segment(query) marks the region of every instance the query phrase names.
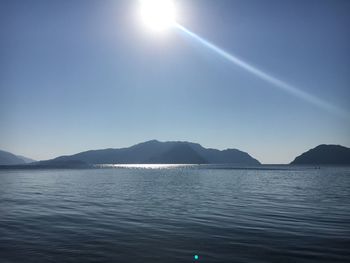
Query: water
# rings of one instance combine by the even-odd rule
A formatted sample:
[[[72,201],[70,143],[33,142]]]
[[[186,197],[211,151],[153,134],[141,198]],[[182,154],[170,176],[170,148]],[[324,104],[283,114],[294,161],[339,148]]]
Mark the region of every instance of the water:
[[[194,262],[194,255],[199,255],[199,262],[350,262],[350,168],[265,170],[215,169],[208,167],[159,167],[162,169],[143,169],[138,166],[112,169],[69,170],[0,170],[0,262],[9,262]]]

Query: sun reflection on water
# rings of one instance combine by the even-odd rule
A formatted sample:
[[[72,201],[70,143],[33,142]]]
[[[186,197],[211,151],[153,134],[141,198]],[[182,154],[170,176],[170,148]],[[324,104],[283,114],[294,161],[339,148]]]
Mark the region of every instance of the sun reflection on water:
[[[96,167],[101,168],[117,168],[136,169],[167,169],[182,168],[198,166],[195,164],[102,164],[100,165],[96,165]]]

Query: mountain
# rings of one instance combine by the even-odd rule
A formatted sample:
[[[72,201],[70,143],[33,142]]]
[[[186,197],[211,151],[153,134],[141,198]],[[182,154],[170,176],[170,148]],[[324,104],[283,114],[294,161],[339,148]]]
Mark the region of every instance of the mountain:
[[[154,163],[165,163],[170,164],[168,163],[190,164],[205,164],[209,162],[205,159],[198,153],[188,144],[176,144],[167,151],[166,152],[162,152],[156,155],[149,159],[149,162]]]
[[[28,158],[22,156],[18,156],[13,154],[12,153],[0,150],[0,165],[14,165],[25,164],[33,161],[35,161]]]
[[[199,144],[188,142],[160,142],[156,140],[152,140],[132,146],[128,148],[96,150],[88,151],[68,156],[61,156],[54,159],[54,161],[68,161],[72,160],[84,162],[88,164],[148,164],[152,163],[163,164],[210,164],[208,163],[223,164],[254,165],[260,165],[259,161],[253,158],[247,153],[234,149],[229,149],[222,151],[214,149],[208,149],[203,147]]]
[[[19,155],[16,155],[17,157],[21,159],[27,164],[31,163],[36,162],[36,160],[29,158]]]
[[[320,145],[306,152],[295,158],[295,160],[290,164],[298,164],[305,165],[309,164],[316,165],[350,165],[350,148],[338,145]]]
[[[91,167],[90,165],[82,161],[78,160],[54,160],[56,159],[53,160],[41,161],[33,163],[26,165],[27,167],[32,168],[65,168],[69,169],[74,168],[87,168]]]

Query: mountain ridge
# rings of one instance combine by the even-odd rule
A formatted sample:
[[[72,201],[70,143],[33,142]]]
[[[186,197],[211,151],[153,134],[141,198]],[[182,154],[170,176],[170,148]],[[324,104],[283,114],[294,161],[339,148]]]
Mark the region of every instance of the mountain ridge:
[[[216,150],[218,149],[205,148],[199,144],[185,141],[171,141],[161,142],[157,140],[151,140],[128,147],[116,149],[112,148],[86,151],[71,155],[60,156],[51,160],[52,161],[69,161],[73,160],[78,161],[82,161],[91,164],[112,164],[117,163],[122,164],[157,163],[161,164],[165,163],[174,164],[178,164],[182,163],[187,164],[200,164],[219,163],[253,165],[260,165],[260,162],[245,152],[236,149]]]
[[[14,165],[27,164],[33,162],[35,162],[35,160],[19,155],[16,155],[12,153],[6,151],[0,150],[0,165]]]
[[[303,153],[295,158],[290,164],[295,165],[297,164],[302,165],[350,165],[350,148],[345,147],[345,146],[329,144],[321,144]]]

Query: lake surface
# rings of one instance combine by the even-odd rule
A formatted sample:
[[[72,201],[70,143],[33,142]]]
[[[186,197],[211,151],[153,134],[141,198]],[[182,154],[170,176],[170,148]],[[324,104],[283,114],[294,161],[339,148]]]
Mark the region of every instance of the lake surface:
[[[350,168],[334,168],[308,169],[304,168],[280,170],[212,169],[216,167],[145,167],[141,166],[82,170],[0,170],[0,262],[190,262],[194,262],[194,254],[199,256],[199,262],[350,262]]]

